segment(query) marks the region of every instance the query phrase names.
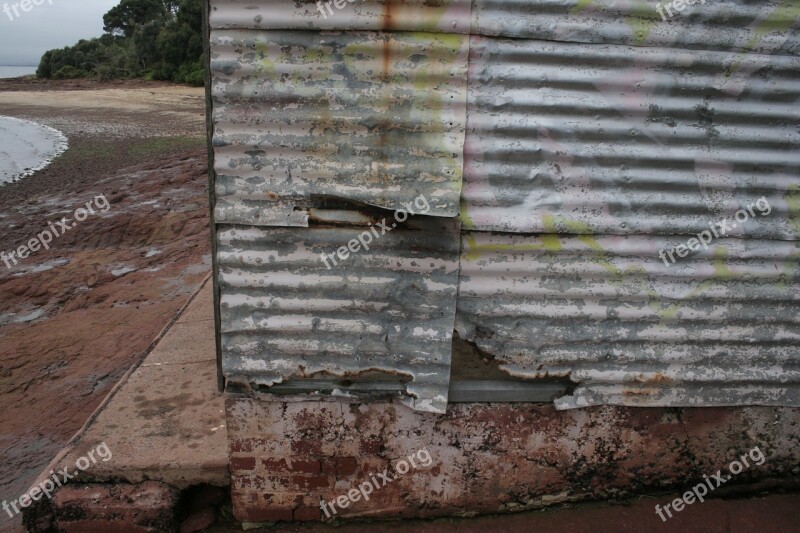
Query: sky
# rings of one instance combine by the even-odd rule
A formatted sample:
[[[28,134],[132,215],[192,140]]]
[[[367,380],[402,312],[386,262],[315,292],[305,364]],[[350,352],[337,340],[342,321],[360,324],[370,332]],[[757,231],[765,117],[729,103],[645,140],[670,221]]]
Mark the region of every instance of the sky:
[[[80,39],[100,36],[103,32],[102,16],[121,0],[35,0],[42,5],[31,5],[28,13],[18,7],[19,18],[10,8],[11,16],[3,12],[5,4],[11,7],[22,0],[0,0],[0,65],[38,65],[41,56],[48,50],[73,45]]]

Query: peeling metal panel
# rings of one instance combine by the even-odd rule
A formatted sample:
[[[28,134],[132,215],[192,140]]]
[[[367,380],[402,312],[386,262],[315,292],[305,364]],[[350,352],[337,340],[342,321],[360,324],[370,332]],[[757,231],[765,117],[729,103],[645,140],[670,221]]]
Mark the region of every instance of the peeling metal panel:
[[[223,373],[230,383],[295,391],[347,382],[336,394],[406,390],[415,409],[442,413],[447,405],[454,321],[462,339],[522,381],[498,392],[499,380],[459,388],[460,400],[490,393],[508,399],[533,398],[531,383],[567,391],[554,379],[568,377],[578,388],[555,402],[562,409],[602,404],[691,406],[759,404],[800,406],[800,296],[796,289],[800,273],[800,47],[798,2],[713,1],[661,22],[653,4],[604,0],[347,2],[325,17],[314,2],[212,0],[210,46],[216,233]],[[329,271],[319,254],[332,254],[371,224],[422,195],[430,203],[430,217],[417,217]],[[770,206],[704,250],[667,267],[658,255],[763,198]]]
[[[461,337],[495,358],[503,371],[525,379],[566,376],[579,385],[573,396],[556,401],[559,409],[601,404],[691,406],[760,404],[800,406],[800,293],[796,289],[800,276],[800,242],[725,238],[669,267],[659,257],[659,251],[686,241],[685,237],[620,236],[512,235],[466,232],[463,240],[456,329]]]
[[[447,404],[455,310],[460,233],[458,221],[465,131],[470,2],[465,0],[409,3],[348,2],[327,17],[319,13],[315,2],[212,1],[209,22],[215,206],[222,370],[228,384],[246,388],[288,383],[293,387],[313,386],[335,377],[354,382],[342,395],[378,382],[406,391],[415,410],[442,412]],[[428,217],[413,217],[330,271],[319,256],[333,253],[393,211],[406,210],[422,197]]]
[[[215,29],[244,29],[257,30],[280,29],[309,30],[379,30],[456,33],[467,34],[470,28],[470,12],[472,0],[349,0],[339,9],[333,3],[329,9],[320,9],[316,1],[258,0],[228,0],[224,2],[215,0],[210,17],[211,27]]]
[[[462,217],[466,229],[486,231],[597,234],[695,234],[765,196],[773,211],[736,229],[731,235],[763,238],[796,239],[800,233],[798,207],[800,156],[800,57],[582,44],[472,37]]]
[[[721,382],[710,384],[651,385],[634,383],[616,384],[605,384],[597,382],[577,388],[574,395],[555,400],[555,404],[558,409],[580,408],[607,404],[644,407],[661,406],[690,407],[728,407],[756,405],[761,406],[800,406],[800,387],[795,380],[785,384],[778,384],[765,381],[751,384],[741,383],[728,384]]]
[[[455,219],[413,218],[410,227],[396,229],[374,241],[369,250],[362,250],[328,270],[320,258],[321,253],[331,254],[367,228],[270,228],[219,226],[218,233],[219,282],[221,293],[223,372],[231,383],[269,386],[287,379],[303,379],[335,376],[352,378],[374,371],[412,380],[406,386],[414,409],[444,413],[447,403],[456,294],[458,278],[459,228]]]
[[[715,0],[686,2],[686,8],[670,17],[664,12],[665,21],[656,9],[669,2],[637,0],[624,1],[614,0],[474,0],[472,34],[568,42],[606,44],[626,44],[651,47],[721,50],[749,53],[800,55],[800,4],[795,0]]]
[[[302,210],[317,197],[331,197],[396,210],[423,194],[431,205],[430,216],[457,217],[461,187],[466,107],[467,36],[427,33],[326,32],[214,30],[211,41],[215,135],[214,139],[217,205],[216,215],[218,222],[257,225],[304,225]]]

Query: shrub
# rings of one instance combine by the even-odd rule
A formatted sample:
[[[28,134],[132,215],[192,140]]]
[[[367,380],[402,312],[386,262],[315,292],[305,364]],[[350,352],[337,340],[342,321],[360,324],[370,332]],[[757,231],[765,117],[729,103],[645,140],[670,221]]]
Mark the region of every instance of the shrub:
[[[85,70],[79,69],[69,65],[67,65],[60,68],[53,76],[56,79],[69,79],[84,78],[90,76]]]

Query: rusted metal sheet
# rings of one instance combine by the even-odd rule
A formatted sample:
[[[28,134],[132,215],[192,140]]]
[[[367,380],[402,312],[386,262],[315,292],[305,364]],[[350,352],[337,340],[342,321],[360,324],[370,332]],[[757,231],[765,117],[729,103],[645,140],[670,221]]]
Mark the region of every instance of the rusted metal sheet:
[[[524,380],[565,375],[578,385],[573,395],[555,401],[559,409],[608,403],[645,406],[738,405],[800,405],[800,294],[796,289],[800,276],[800,242],[750,239],[722,239],[668,267],[658,253],[686,241],[685,237],[620,236],[516,235],[466,232],[463,240],[456,329],[461,336],[495,359],[501,369]]]
[[[219,223],[304,226],[306,209],[329,197],[396,210],[422,194],[431,204],[430,216],[458,216],[466,113],[466,72],[468,44],[467,36],[425,33],[333,32],[219,30],[211,34],[211,58],[216,184],[216,219]]]
[[[470,29],[470,12],[472,0],[338,0],[339,8],[334,1],[311,1],[301,2],[281,0],[214,0],[209,22],[214,29],[239,29],[258,30],[281,29],[308,30],[387,30],[403,32],[434,32],[468,34]]]
[[[738,0],[685,0],[683,9],[663,8],[673,2],[633,0],[629,1],[609,0],[474,0],[472,34],[567,42],[603,44],[626,44],[649,47],[718,50],[763,54],[800,55],[799,25],[800,5],[796,0],[770,0],[762,1]]]
[[[456,219],[416,218],[373,241],[369,250],[362,249],[343,261],[321,260],[321,253],[332,255],[369,227],[264,228],[220,226],[217,231],[222,333],[223,371],[229,383],[269,387],[284,380],[341,377],[355,378],[372,373],[404,379],[412,408],[424,411],[443,412],[447,402],[458,273],[459,229]]]
[[[321,390],[334,378],[348,380],[349,385],[335,394],[348,395],[355,390],[405,390],[413,409],[442,412],[447,404],[459,254],[459,213],[466,115],[469,2],[345,3],[324,15],[311,3],[213,0],[210,5],[210,61],[214,167],[213,194],[216,227],[221,366],[228,385],[259,389],[281,384],[291,390],[319,385]],[[333,254],[392,211],[420,212],[418,201],[424,199],[426,217],[413,217],[344,262],[329,269],[319,254]]]
[[[316,3],[257,0],[212,1],[210,49],[216,239],[222,369],[229,383],[284,393],[347,382],[336,394],[346,396],[369,384],[378,392],[405,390],[415,409],[442,413],[447,405],[454,321],[458,334],[512,376],[561,391],[555,378],[568,377],[577,387],[555,403],[560,409],[601,404],[690,406],[755,404],[800,405],[800,296],[797,292],[800,224],[800,45],[797,2],[714,1],[661,21],[654,5],[606,0],[343,2],[326,14]],[[381,216],[426,197],[430,211],[329,270],[318,256],[334,253]],[[751,215],[701,250],[670,265],[658,255],[748,208]],[[495,390],[503,381],[469,385],[459,400]],[[532,398],[530,389],[516,383],[495,397]]]
[[[584,44],[472,37],[462,217],[466,229],[485,231],[591,234],[695,234],[763,197],[772,208],[770,215],[737,227],[730,235],[762,238],[797,239],[800,229],[797,223],[800,158],[800,57]]]

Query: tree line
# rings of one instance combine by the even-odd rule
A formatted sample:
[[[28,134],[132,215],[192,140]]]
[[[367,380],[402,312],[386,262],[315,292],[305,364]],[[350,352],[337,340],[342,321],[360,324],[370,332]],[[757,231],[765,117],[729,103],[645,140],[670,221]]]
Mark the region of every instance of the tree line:
[[[37,70],[37,77],[44,78],[67,79],[94,77],[99,79],[140,78],[171,81],[201,86],[204,82],[203,35],[202,28],[203,9],[201,0],[122,0],[119,4],[106,13],[103,18],[105,32],[101,37],[80,41],[73,46],[48,51],[43,55]]]

